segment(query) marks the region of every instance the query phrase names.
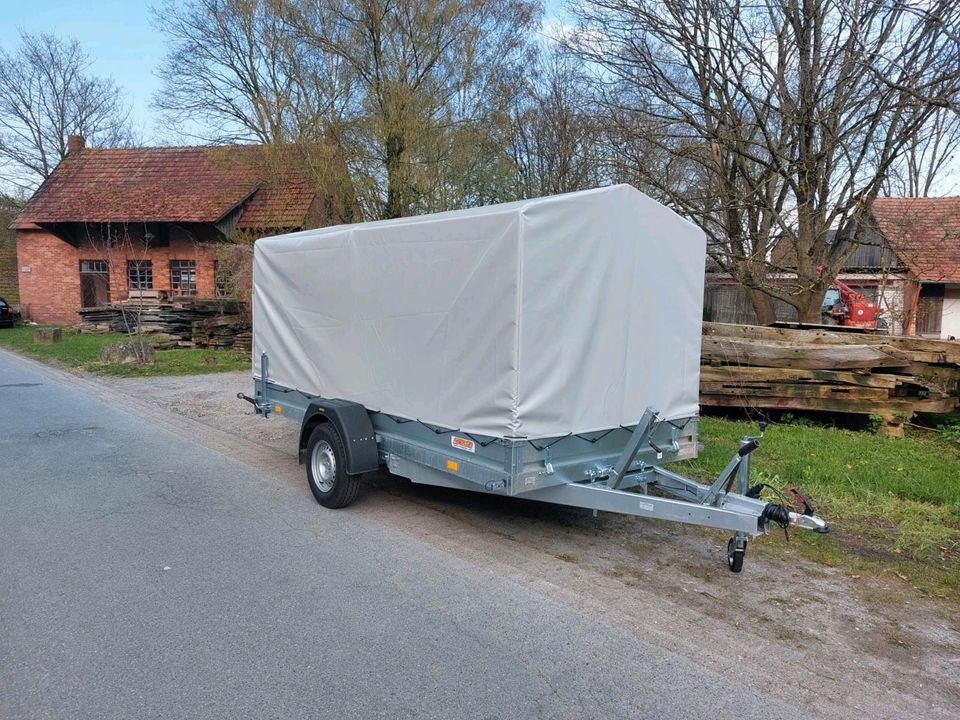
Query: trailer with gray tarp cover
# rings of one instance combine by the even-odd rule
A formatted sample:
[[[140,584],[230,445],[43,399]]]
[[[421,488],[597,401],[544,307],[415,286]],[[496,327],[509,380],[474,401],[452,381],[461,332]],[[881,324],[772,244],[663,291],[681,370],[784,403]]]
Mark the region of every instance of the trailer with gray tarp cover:
[[[383,468],[416,482],[732,530],[728,551],[729,568],[740,571],[748,537],[768,531],[771,523],[827,531],[799,491],[794,504],[761,500],[762,486],[748,487],[749,457],[763,435],[744,439],[725,470],[708,486],[663,468],[665,463],[697,456],[698,401],[705,238],[698,228],[630,186],[619,186],[433,215],[340,226],[264,238],[255,243],[253,281],[254,395],[247,398],[262,415],[278,414],[301,422],[300,452],[314,496],[325,507],[344,507],[357,496],[361,475]]]

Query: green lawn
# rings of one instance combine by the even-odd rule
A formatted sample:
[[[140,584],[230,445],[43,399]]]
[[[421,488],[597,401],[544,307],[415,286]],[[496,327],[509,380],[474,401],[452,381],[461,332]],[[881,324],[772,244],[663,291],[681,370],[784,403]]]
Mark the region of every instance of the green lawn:
[[[191,349],[157,350],[155,365],[146,367],[102,363],[99,358],[101,347],[106,344],[126,341],[128,337],[124,334],[80,334],[68,328],[63,328],[63,338],[61,342],[47,345],[38,345],[33,342],[33,326],[19,326],[12,329],[0,328],[0,347],[17,351],[34,358],[72,369],[80,369],[96,373],[127,376],[182,375],[250,369],[250,357],[248,353],[225,350]]]
[[[765,482],[779,488],[796,485],[810,497],[818,513],[831,524],[832,532],[824,536],[802,531],[791,534],[791,546],[801,548],[804,554],[827,564],[840,566],[854,573],[871,571],[895,573],[927,593],[960,600],[960,445],[948,434],[909,430],[905,439],[882,438],[870,433],[802,424],[770,425],[759,449],[752,454],[752,482]],[[756,424],[708,417],[701,419],[701,441],[707,446],[698,459],[677,464],[687,473],[704,478],[718,474],[730,458],[741,436],[758,432]],[[765,551],[776,552],[775,537],[756,544]]]

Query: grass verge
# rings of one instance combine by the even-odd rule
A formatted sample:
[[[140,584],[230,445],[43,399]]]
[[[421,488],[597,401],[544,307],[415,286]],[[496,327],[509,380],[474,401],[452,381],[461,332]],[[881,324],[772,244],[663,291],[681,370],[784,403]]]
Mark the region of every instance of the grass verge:
[[[960,601],[960,444],[942,433],[911,431],[902,439],[885,438],[866,433],[819,426],[779,424],[770,426],[760,448],[752,454],[752,483],[765,482],[776,487],[798,486],[810,497],[818,513],[831,524],[831,534],[819,535],[805,531],[791,532],[790,547],[819,562],[841,568],[853,575],[864,573],[891,574],[925,594]],[[700,433],[705,449],[698,459],[679,463],[688,474],[705,479],[721,472],[741,436],[756,433],[756,424],[708,417],[701,419]],[[752,546],[762,552],[779,552],[786,547],[781,538],[764,538]]]
[[[250,368],[249,353],[228,350],[188,349],[156,350],[156,363],[152,366],[137,366],[102,363],[100,359],[100,350],[104,345],[128,340],[128,336],[120,333],[98,334],[81,334],[70,328],[63,328],[63,338],[61,342],[52,344],[34,344],[33,331],[36,326],[18,326],[11,329],[0,328],[0,347],[16,351],[36,359],[71,369],[79,369],[95,373],[122,376],[186,375],[241,370]]]

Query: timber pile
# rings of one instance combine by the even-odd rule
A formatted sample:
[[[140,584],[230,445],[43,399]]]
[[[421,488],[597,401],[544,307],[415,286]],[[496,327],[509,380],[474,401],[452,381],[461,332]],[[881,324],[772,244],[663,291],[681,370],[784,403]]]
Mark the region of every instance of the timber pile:
[[[105,306],[82,309],[79,330],[85,333],[127,332],[139,322],[142,332],[162,338],[161,349],[176,347],[211,347],[249,350],[251,342],[250,324],[246,317],[244,302],[230,299],[207,299],[181,298],[168,301],[161,301],[137,299]]]
[[[251,325],[244,315],[226,315],[194,322],[192,326],[192,342],[198,347],[230,348],[250,350],[252,341]]]
[[[885,434],[902,435],[902,423],[914,413],[949,413],[960,405],[960,342],[907,337],[847,333],[839,331],[773,328],[704,322],[700,398],[701,405],[708,407],[744,407],[789,410],[805,410],[878,415],[883,418]]]

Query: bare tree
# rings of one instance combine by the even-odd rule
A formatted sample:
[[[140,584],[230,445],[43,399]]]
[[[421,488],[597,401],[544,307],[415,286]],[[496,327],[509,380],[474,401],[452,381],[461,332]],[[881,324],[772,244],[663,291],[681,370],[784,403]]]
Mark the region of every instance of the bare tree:
[[[601,101],[627,137],[633,134],[670,157],[670,173],[656,163],[636,168],[644,185],[700,224],[708,234],[711,259],[752,291],[751,296],[761,323],[773,320],[772,297],[796,307],[801,322],[818,322],[824,291],[862,235],[869,210],[891,169],[939,108],[950,106],[960,84],[960,8],[951,0],[909,3],[880,0],[765,0],[746,6],[736,0],[583,0],[574,7],[580,29],[569,45],[594,68]],[[850,243],[830,243],[831,229]]]
[[[59,38],[49,33],[34,34],[20,33],[20,47],[12,51],[0,49],[0,163],[6,168],[5,179],[20,190],[29,190],[48,177],[67,152],[67,135],[83,135],[91,144],[109,146],[127,144],[130,140],[129,112],[120,89],[112,79],[97,77],[90,73],[91,58],[76,40]]]
[[[889,195],[911,197],[929,197],[934,191],[938,194],[949,193],[956,185],[958,168],[956,166],[957,152],[960,147],[960,113],[953,103],[951,106],[937,108],[922,131],[909,141],[887,180],[883,190]]]
[[[132,359],[137,364],[153,364],[153,349],[147,339],[142,322],[145,302],[140,292],[143,286],[139,282],[143,266],[149,263],[149,228],[145,223],[133,222],[113,222],[109,223],[83,223],[77,226],[76,235],[81,247],[93,255],[106,260],[105,303],[120,311],[120,323],[110,329],[127,335],[127,342],[115,344],[113,348]],[[127,289],[128,296],[123,298],[123,288]]]
[[[168,38],[168,52],[157,73],[163,80],[163,88],[154,95],[153,105],[163,112],[168,125],[180,135],[215,143],[255,140],[262,143],[304,140],[319,141],[352,112],[349,74],[345,72],[343,60],[333,54],[318,53],[291,30],[283,18],[278,0],[191,0],[184,4],[170,0],[154,11],[154,24]]]
[[[603,124],[589,98],[589,77],[576,59],[565,53],[553,50],[525,71],[517,83],[524,91],[516,96],[511,112],[511,133],[510,152],[517,171],[518,194],[524,197],[535,197],[578,190],[598,186],[604,181]]]
[[[300,35],[323,56],[339,57],[351,71],[363,112],[344,141],[360,195],[368,216],[395,217],[461,203],[466,196],[488,194],[493,183],[485,176],[480,190],[463,181],[471,175],[451,175],[452,168],[478,168],[484,156],[474,150],[497,150],[490,137],[504,127],[517,69],[527,60],[530,50],[529,33],[538,18],[539,4],[521,0],[285,0],[287,16]],[[489,157],[487,168],[505,158]]]

